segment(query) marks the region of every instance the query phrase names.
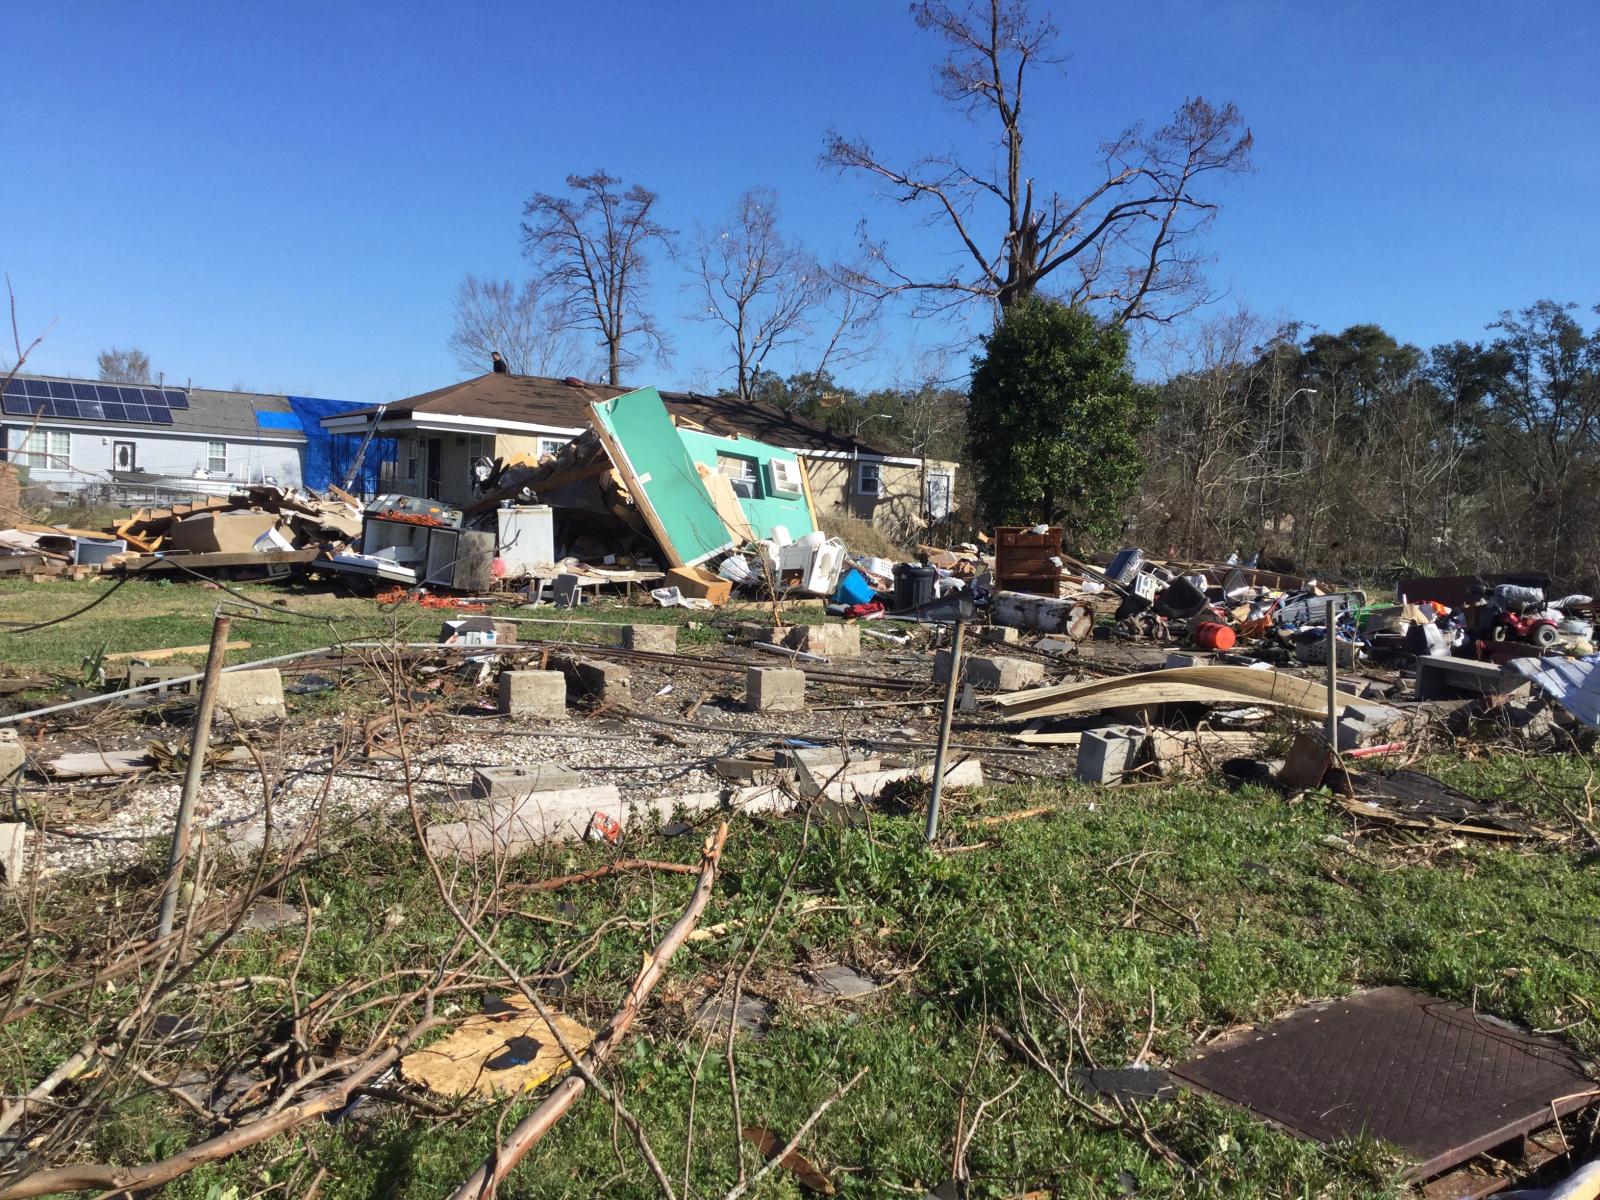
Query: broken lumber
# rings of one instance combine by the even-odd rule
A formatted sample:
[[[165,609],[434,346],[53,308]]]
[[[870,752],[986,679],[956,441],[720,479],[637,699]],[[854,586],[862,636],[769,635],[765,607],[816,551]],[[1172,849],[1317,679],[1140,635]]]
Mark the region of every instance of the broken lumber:
[[[132,659],[138,659],[146,663],[162,661],[181,654],[206,654],[210,648],[208,644],[200,644],[142,651],[124,651],[105,654],[104,661],[116,661]],[[230,651],[249,649],[253,643],[247,640],[230,640],[223,649]]]
[[[1115,708],[1146,707],[1171,703],[1195,703],[1278,707],[1303,716],[1325,719],[1328,711],[1325,687],[1320,684],[1283,672],[1232,666],[1204,666],[1158,670],[1134,675],[1048,686],[996,697],[989,702],[1009,718],[1080,715]]]

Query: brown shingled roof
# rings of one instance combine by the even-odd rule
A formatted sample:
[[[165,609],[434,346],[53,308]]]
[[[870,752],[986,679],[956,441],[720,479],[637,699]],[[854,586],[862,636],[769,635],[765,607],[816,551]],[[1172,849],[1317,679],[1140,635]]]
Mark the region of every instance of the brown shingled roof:
[[[489,373],[387,405],[386,418],[432,413],[456,415],[488,421],[506,421],[566,428],[587,428],[586,404],[612,398],[632,389],[544,377]],[[732,395],[708,396],[691,393],[661,392],[670,411],[722,436],[742,435],[788,449],[887,455],[891,453],[765,403],[743,403]],[[366,416],[376,411],[375,407],[341,415]]]

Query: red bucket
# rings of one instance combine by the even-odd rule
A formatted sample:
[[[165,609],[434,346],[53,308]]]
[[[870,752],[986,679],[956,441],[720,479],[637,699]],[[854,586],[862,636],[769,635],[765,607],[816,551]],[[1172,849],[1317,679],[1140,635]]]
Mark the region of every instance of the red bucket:
[[[1235,646],[1237,638],[1234,629],[1227,625],[1216,622],[1199,622],[1194,629],[1193,635],[1196,645],[1204,650],[1215,651],[1223,651],[1231,649]]]

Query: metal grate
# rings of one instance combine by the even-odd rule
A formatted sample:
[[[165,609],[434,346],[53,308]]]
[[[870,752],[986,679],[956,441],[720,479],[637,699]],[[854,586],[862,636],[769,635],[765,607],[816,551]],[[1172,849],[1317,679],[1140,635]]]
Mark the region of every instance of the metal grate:
[[[1170,1072],[1177,1081],[1249,1110],[1302,1136],[1324,1142],[1360,1135],[1390,1143],[1418,1162],[1407,1178],[1427,1178],[1589,1103],[1598,1095],[1581,1062],[1556,1041],[1535,1037],[1463,1007],[1405,988],[1389,987],[1301,1010],[1283,1019],[1224,1039]]]

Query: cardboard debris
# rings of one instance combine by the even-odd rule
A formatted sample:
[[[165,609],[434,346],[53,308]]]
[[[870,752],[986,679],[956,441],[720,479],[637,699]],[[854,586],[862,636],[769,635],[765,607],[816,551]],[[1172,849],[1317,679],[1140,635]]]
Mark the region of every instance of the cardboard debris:
[[[487,1011],[468,1017],[449,1037],[403,1056],[399,1065],[404,1078],[439,1095],[452,1097],[475,1096],[486,1099],[513,1095],[533,1089],[570,1069],[570,1063],[550,1028],[521,993],[495,1000]],[[561,1014],[552,1012],[553,1024],[575,1054],[583,1052],[593,1039],[592,1030]]]

